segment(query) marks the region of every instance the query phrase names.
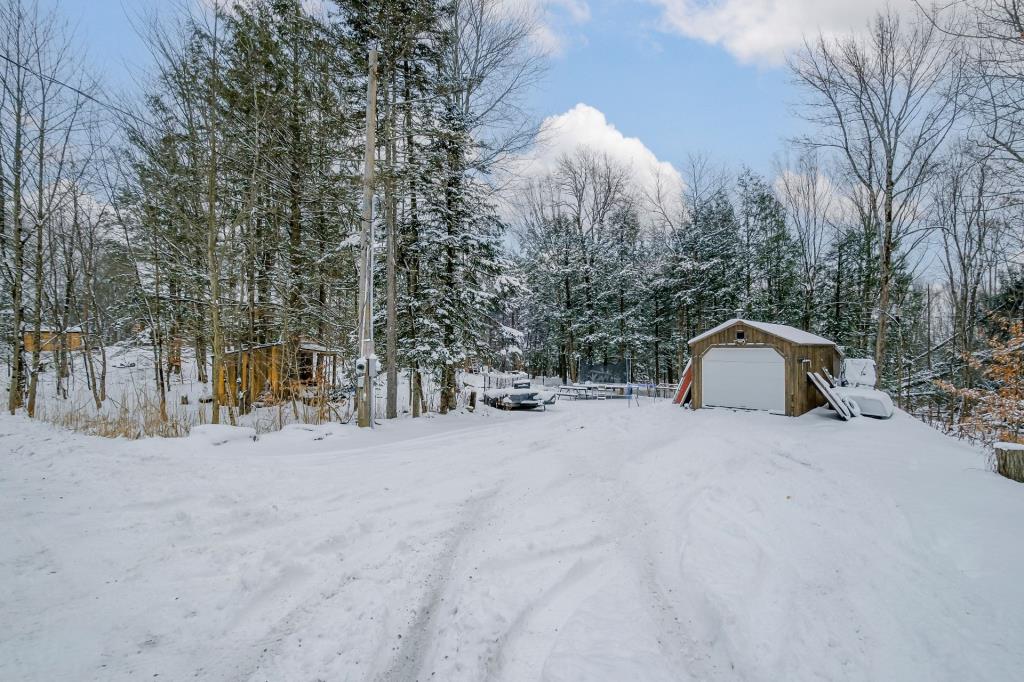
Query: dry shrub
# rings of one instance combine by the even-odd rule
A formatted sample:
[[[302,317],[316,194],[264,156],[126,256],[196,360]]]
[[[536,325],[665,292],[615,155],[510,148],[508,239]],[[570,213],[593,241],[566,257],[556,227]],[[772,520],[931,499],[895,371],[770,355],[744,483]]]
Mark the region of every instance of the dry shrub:
[[[349,401],[341,402],[331,402],[323,400],[311,400],[305,401],[292,400],[278,402],[273,405],[254,409],[252,413],[252,424],[258,435],[278,431],[291,424],[319,425],[332,422],[347,423],[351,418],[352,408]]]
[[[132,403],[125,402],[117,403],[108,398],[111,407],[98,410],[91,403],[79,405],[63,401],[51,401],[41,404],[36,415],[42,420],[66,429],[103,437],[135,439],[146,437],[179,437],[186,436],[195,422],[194,416],[178,409],[172,410],[169,404],[166,419],[161,413],[159,403],[144,393],[138,393]]]
[[[968,365],[983,376],[981,385],[968,388],[958,387],[947,381],[936,381],[938,387],[959,400],[960,407],[958,423],[949,425],[954,430],[974,441],[989,446],[998,441],[1024,442],[1024,321],[1003,319],[999,321],[1000,331],[989,334],[986,340],[987,349],[965,355]],[[996,462],[994,456],[990,456],[990,462],[995,468]]]
[[[182,404],[169,399],[165,405],[166,415],[161,415],[160,403],[148,385],[130,386],[119,399],[109,396],[101,409],[97,410],[91,400],[76,401],[53,398],[41,401],[37,409],[37,418],[66,429],[101,437],[136,439],[147,437],[185,437],[194,425],[210,423],[212,414],[209,403]],[[346,423],[351,417],[351,401],[332,402],[319,395],[306,400],[298,399],[279,401],[272,405],[254,409],[251,414],[237,415],[232,421],[228,406],[222,406],[221,423],[237,422],[252,425],[259,435],[280,430],[286,425],[295,423],[316,425],[332,422]]]

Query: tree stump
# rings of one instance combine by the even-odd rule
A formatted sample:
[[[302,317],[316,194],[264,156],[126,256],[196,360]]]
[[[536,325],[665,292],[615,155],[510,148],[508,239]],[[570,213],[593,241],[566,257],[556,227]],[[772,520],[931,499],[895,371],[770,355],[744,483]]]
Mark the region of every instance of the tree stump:
[[[995,444],[995,453],[996,457],[997,473],[1013,480],[1024,483],[1024,444],[1018,443],[1001,442]]]

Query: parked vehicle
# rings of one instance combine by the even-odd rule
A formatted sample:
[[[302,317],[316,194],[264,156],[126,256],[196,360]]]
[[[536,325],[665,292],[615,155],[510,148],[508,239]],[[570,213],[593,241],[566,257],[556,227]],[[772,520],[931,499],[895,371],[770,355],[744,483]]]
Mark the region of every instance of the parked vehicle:
[[[534,389],[528,380],[518,380],[513,383],[512,388],[490,389],[484,392],[483,397],[484,403],[489,406],[507,410],[522,409],[534,409],[539,407],[545,409],[556,401],[557,396],[554,392],[541,389]]]

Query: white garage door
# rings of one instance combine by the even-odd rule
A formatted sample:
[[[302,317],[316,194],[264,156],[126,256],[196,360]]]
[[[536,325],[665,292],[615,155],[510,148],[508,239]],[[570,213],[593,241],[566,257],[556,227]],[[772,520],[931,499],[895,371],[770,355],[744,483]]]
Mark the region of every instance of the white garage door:
[[[701,365],[702,373],[701,379],[702,401],[703,406],[733,407],[785,413],[785,363],[783,357],[771,348],[712,348],[703,357]]]

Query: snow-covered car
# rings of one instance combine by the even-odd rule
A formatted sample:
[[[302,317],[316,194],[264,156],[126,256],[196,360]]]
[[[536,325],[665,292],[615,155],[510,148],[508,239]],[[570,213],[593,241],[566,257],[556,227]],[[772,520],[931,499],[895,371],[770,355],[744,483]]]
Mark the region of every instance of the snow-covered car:
[[[484,403],[490,406],[506,410],[519,409],[534,409],[539,407],[543,408],[554,403],[557,396],[553,392],[535,389],[526,385],[528,387],[496,389],[490,389],[484,392],[483,397]]]

